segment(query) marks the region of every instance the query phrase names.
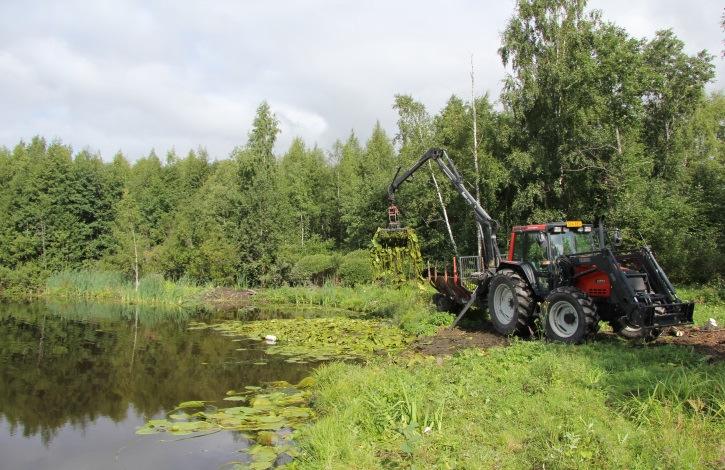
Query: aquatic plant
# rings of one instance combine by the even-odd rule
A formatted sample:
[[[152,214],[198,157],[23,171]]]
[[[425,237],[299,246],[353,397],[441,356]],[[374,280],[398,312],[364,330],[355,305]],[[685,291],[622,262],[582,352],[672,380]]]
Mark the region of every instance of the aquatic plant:
[[[306,424],[315,414],[309,406],[311,394],[309,388],[316,382],[309,377],[294,385],[281,381],[269,383],[264,387],[248,386],[243,390],[229,390],[227,396],[219,401],[236,405],[228,407],[215,406],[212,402],[200,401],[182,402],[163,419],[153,419],[148,421],[135,432],[140,435],[167,433],[174,435],[185,435],[217,432],[225,430],[241,432],[256,443],[244,452],[245,460],[237,462],[230,462],[229,465],[257,469],[271,468],[283,453],[289,458],[296,456],[297,452],[292,439],[296,431]]]
[[[55,273],[48,278],[44,295],[46,298],[61,300],[83,300],[127,304],[164,305],[178,307],[195,307],[201,303],[201,295],[205,288],[186,281],[180,281],[174,282],[166,280],[158,274],[150,274],[141,278],[138,291],[135,289],[130,281],[125,279],[120,273],[105,271],[75,270]]]
[[[268,335],[275,335],[280,340],[266,348],[266,353],[288,356],[287,362],[323,361],[333,359],[347,359],[368,357],[375,354],[390,354],[401,350],[413,339],[397,327],[386,322],[339,317],[306,319],[296,318],[279,320],[275,319],[246,322],[231,320],[212,325],[196,322],[190,324],[189,329],[200,329],[209,328],[231,336],[240,336],[261,340]]]

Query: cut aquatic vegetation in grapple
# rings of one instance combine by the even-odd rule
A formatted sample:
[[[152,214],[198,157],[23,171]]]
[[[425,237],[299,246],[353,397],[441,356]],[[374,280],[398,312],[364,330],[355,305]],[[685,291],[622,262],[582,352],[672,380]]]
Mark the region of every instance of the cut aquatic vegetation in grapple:
[[[135,432],[140,435],[154,434],[165,432],[175,435],[185,435],[226,430],[241,432],[257,443],[245,451],[246,462],[232,462],[240,468],[267,469],[280,460],[288,461],[297,454],[292,438],[295,432],[313,417],[313,410],[309,407],[310,393],[309,389],[314,383],[314,379],[308,377],[296,385],[292,385],[284,381],[270,383],[264,388],[248,386],[241,390],[229,390],[225,398],[217,403],[240,405],[224,408],[215,406],[203,401],[192,401],[180,403],[165,419],[156,419],[150,420]]]
[[[265,349],[267,353],[288,356],[287,362],[323,361],[333,359],[349,359],[369,357],[379,352],[393,353],[401,350],[412,340],[398,328],[384,322],[337,317],[333,318],[266,320],[249,322],[235,321],[227,321],[206,327],[231,336],[241,336],[261,340],[270,335],[275,335],[277,342]],[[205,324],[195,323],[190,328],[198,329],[203,328]]]

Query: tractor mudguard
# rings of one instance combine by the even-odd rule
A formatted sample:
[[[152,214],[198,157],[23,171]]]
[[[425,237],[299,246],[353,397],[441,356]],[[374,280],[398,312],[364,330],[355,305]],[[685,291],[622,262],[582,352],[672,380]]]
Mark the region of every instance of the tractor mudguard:
[[[535,274],[533,269],[530,263],[526,262],[506,260],[502,260],[498,266],[497,271],[500,271],[504,269],[508,269],[512,270],[517,273],[525,279],[531,289],[536,292]]]

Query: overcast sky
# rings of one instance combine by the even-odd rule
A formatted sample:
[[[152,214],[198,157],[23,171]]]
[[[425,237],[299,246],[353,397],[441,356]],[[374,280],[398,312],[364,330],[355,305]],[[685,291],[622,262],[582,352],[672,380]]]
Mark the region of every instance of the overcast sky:
[[[365,140],[377,119],[394,136],[396,118],[391,106],[395,93],[409,93],[426,104],[430,112],[437,112],[452,93],[470,97],[470,59],[473,54],[478,92],[497,98],[505,71],[497,54],[501,33],[514,8],[514,1],[320,1],[123,1],[1,0],[0,13],[0,144],[10,147],[37,134],[71,144],[76,151],[85,148],[100,152],[108,161],[119,148],[132,160],[146,154],[154,147],[160,156],[173,146],[179,154],[203,144],[213,158],[225,158],[235,145],[245,143],[256,106],[266,99],[281,121],[282,133],[276,150],[283,152],[295,135],[328,149],[337,138],[345,139],[352,129]],[[692,52],[705,48],[716,56],[717,80],[709,89],[723,89],[722,32],[719,25],[724,5],[717,0],[596,0],[589,4],[637,37],[651,37],[656,29],[672,28]]]

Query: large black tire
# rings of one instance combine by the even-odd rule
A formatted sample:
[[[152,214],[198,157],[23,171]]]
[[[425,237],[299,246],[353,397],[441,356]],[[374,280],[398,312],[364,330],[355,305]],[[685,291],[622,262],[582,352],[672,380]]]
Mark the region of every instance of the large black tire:
[[[591,298],[573,286],[566,286],[555,289],[548,294],[546,301],[546,311],[544,317],[544,325],[546,336],[549,340],[553,341],[578,344],[595,335],[599,328],[599,318],[594,304]]]
[[[488,291],[488,311],[495,330],[502,335],[510,335],[516,332],[527,337],[531,332],[532,314],[535,304],[532,290],[524,279],[514,271],[508,270],[502,270],[491,279]]]
[[[455,304],[451,299],[441,293],[437,293],[433,295],[432,300],[436,307],[438,311],[442,312],[455,313]]]

